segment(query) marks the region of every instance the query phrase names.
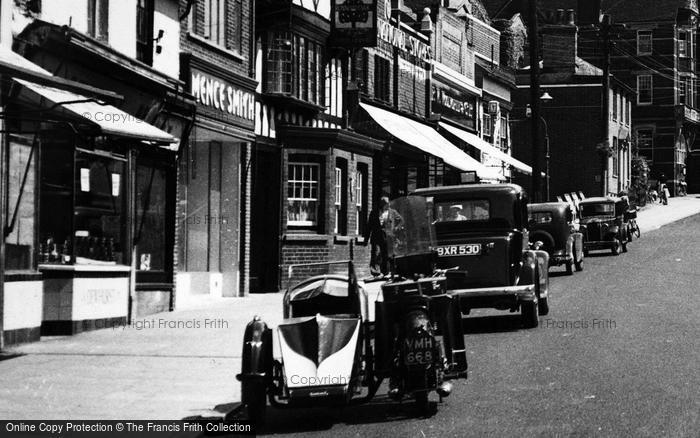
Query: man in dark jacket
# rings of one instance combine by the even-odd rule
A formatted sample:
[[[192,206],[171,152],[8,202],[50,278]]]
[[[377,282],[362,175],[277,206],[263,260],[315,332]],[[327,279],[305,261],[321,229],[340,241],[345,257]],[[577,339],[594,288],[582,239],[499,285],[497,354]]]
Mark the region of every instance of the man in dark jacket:
[[[368,220],[368,225],[365,232],[365,240],[369,242],[371,250],[370,267],[371,274],[375,276],[388,273],[388,251],[385,231],[382,222],[382,216],[387,214],[389,207],[389,200],[388,196],[382,196],[379,203],[379,208],[373,209],[370,213]]]

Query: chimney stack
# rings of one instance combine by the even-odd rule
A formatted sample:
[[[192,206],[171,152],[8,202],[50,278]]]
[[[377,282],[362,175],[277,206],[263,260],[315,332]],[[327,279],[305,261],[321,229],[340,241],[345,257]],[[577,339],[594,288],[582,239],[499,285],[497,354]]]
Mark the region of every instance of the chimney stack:
[[[566,10],[558,9],[556,15],[556,20],[554,24],[549,24],[542,27],[542,48],[543,66],[545,70],[574,71],[576,63],[578,35],[578,29],[575,23],[575,12],[571,9]]]

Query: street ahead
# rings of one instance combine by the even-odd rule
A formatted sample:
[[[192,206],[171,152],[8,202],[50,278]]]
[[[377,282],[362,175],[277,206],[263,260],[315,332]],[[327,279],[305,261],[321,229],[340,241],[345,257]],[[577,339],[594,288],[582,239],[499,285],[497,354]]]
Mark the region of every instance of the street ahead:
[[[629,246],[629,252],[616,257],[606,252],[594,253],[585,260],[585,270],[570,277],[563,275],[563,268],[552,268],[551,314],[540,319],[540,327],[529,330],[519,328],[519,315],[505,312],[483,311],[471,315],[465,322],[469,364],[469,380],[456,382],[453,394],[428,418],[413,418],[409,403],[400,406],[382,398],[372,404],[342,410],[270,410],[267,432],[303,436],[315,433],[325,436],[465,436],[502,435],[693,436],[700,436],[700,253],[700,216],[694,216],[645,235]]]

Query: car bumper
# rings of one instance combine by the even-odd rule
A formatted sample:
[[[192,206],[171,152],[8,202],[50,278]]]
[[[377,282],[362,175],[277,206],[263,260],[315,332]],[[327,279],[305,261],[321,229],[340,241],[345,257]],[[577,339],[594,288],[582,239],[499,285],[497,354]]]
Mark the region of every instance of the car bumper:
[[[460,289],[448,290],[447,294],[453,296],[458,296],[462,307],[467,309],[476,308],[490,308],[505,309],[509,308],[514,309],[527,302],[535,302],[537,299],[535,285],[512,286]]]
[[[557,266],[573,261],[573,257],[569,255],[561,254],[557,254],[559,255],[550,255],[549,264],[551,266]]]
[[[615,242],[613,241],[587,241],[585,242],[584,243],[584,249],[588,250],[607,249],[611,249],[615,246]]]

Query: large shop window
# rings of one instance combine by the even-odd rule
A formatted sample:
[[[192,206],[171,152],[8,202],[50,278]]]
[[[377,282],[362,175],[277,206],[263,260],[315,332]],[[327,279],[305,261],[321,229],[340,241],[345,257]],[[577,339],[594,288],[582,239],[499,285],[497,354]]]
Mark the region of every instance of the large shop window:
[[[323,64],[323,50],[321,45],[316,42],[290,32],[275,32],[268,34],[267,45],[266,70],[266,93],[283,93],[319,105],[323,104],[324,100],[323,92],[325,85],[325,78]]]
[[[109,0],[88,0],[87,23],[87,34],[101,41],[108,41],[109,8]]]
[[[34,266],[35,246],[35,212],[36,152],[33,148],[34,140],[22,138],[12,138],[9,142],[9,161],[6,190],[7,208],[5,227],[6,232],[5,243],[5,270],[28,270]]]
[[[319,219],[320,173],[320,164],[311,162],[293,162],[288,165],[287,199],[288,201],[287,212],[287,221],[289,226],[308,227],[314,227],[318,225]]]
[[[125,176],[126,160],[124,156],[101,151],[90,151],[72,148],[56,141],[42,145],[40,206],[40,228],[39,263],[125,263],[126,215]]]

